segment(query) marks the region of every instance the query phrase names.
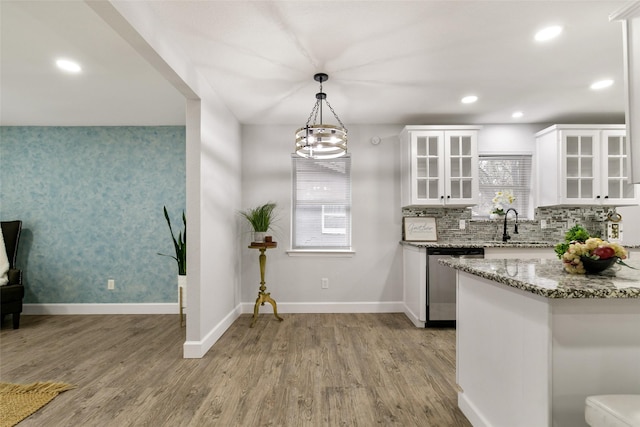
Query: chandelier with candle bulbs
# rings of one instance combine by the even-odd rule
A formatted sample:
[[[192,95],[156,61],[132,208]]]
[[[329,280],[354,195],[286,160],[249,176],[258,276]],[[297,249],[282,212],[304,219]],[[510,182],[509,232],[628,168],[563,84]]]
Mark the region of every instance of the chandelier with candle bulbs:
[[[347,152],[347,130],[328,101],[326,95],[322,90],[322,83],[328,80],[328,75],[324,73],[318,73],[314,75],[314,80],[320,83],[320,92],[316,93],[316,101],[305,126],[296,131],[295,153],[302,157],[318,159],[329,159],[344,156]],[[339,125],[323,124],[323,103],[325,103],[335,118]]]

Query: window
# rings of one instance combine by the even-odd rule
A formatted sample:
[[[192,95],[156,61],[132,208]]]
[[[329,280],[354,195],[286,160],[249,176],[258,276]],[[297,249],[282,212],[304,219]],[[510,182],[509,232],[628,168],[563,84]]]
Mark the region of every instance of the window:
[[[292,156],[293,179],[292,222],[292,250],[351,250],[351,182],[350,171],[351,161],[350,156],[333,159],[311,159]]]
[[[507,207],[513,207],[518,211],[520,218],[526,218],[530,216],[529,207],[530,203],[531,175],[531,155],[506,155],[484,156],[480,155],[479,160],[479,203],[472,208],[472,217],[480,219],[489,217],[493,205],[492,201],[497,191],[510,190],[515,197],[515,202]]]

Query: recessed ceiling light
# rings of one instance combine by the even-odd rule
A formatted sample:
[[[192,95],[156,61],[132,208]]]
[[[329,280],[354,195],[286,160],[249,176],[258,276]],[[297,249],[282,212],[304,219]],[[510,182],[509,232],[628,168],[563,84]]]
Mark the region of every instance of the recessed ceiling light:
[[[591,89],[596,90],[603,89],[609,87],[613,85],[613,80],[609,79],[604,79],[606,80],[602,80],[594,82],[590,87]]]
[[[512,118],[520,118],[524,116],[522,115],[524,115],[522,111],[517,111],[512,114]]]
[[[476,102],[478,99],[478,97],[474,95],[468,95],[470,96],[466,96],[461,99],[461,102],[465,104],[468,104]]]
[[[62,70],[73,73],[78,73],[83,70],[82,69],[79,64],[73,61],[65,59],[59,59],[56,61],[56,65]]]
[[[552,39],[558,36],[562,31],[562,26],[550,26],[543,29],[539,31],[535,34],[535,41],[547,41]]]

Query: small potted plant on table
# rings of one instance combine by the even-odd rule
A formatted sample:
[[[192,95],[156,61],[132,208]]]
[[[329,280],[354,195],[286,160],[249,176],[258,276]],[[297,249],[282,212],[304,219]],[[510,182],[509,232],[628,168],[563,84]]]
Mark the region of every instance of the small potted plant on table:
[[[275,212],[276,204],[272,202],[269,202],[265,204],[239,213],[249,222],[253,229],[253,242],[263,242],[267,231],[270,229],[275,218]]]

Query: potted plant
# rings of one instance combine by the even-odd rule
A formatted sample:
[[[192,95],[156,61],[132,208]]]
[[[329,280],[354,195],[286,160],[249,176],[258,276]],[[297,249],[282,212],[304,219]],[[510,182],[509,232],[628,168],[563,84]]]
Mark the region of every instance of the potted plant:
[[[186,282],[187,284],[186,275],[186,248],[187,250],[186,241],[186,217],[183,210],[182,216],[184,227],[183,231],[178,233],[177,238],[174,234],[169,216],[165,205],[164,210],[164,215],[170,231],[174,246],[175,256],[159,253],[157,255],[167,256],[176,260],[178,267],[178,292],[181,316],[182,318],[182,310],[186,305]]]
[[[253,229],[253,242],[264,242],[264,238],[267,231],[270,229],[275,217],[275,213],[276,203],[269,202],[265,204],[239,213],[249,222]]]

